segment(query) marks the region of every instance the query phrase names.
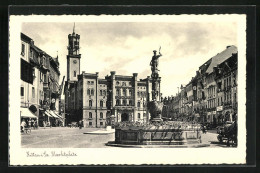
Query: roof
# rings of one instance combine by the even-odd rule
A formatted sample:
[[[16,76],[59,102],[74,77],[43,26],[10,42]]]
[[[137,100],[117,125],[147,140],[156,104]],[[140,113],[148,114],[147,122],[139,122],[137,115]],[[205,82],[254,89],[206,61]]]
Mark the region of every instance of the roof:
[[[32,39],[23,33],[21,33],[21,39],[26,42],[29,43],[31,43]]]
[[[225,61],[233,55],[231,54],[237,53],[237,47],[233,45],[232,46],[228,46],[225,50],[220,53],[219,52],[216,56],[212,57],[212,61],[211,61],[210,65],[206,71],[206,73],[210,74],[211,73],[213,72],[213,68]]]

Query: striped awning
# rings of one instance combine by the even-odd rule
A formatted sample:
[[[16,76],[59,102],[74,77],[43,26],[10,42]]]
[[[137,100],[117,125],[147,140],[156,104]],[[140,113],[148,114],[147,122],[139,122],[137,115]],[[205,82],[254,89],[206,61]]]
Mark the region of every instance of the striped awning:
[[[53,117],[47,109],[45,112],[45,113],[47,116],[52,117]]]
[[[49,113],[55,118],[60,118],[57,114],[50,110]]]

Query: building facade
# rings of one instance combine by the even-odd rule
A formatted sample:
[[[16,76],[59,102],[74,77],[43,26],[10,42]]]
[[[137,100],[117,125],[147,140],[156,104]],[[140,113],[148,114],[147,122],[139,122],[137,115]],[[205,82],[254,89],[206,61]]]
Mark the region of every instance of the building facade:
[[[80,62],[81,56],[79,53],[79,40],[80,36],[74,32],[68,36],[69,42],[67,60],[67,80],[65,83],[65,87],[64,92],[65,96],[66,124],[70,124],[73,122],[78,122],[83,119],[84,127],[105,127],[110,119],[116,122],[127,121],[135,121],[146,122],[149,118],[149,114],[147,110],[147,102],[151,100],[152,82],[149,76],[145,79],[138,79],[138,74],[133,72],[133,76],[117,75],[115,71],[111,71],[105,78],[100,78],[98,72],[94,73],[86,73],[83,71],[80,75]],[[160,77],[158,81],[161,81]]]
[[[29,108],[30,112],[22,115],[21,116],[26,118],[31,111],[37,118],[38,125],[43,126],[44,122],[49,122],[49,117],[53,118],[60,119],[59,114],[60,91],[59,78],[60,75],[58,58],[53,58],[35,45],[33,39],[22,33],[21,34],[21,88],[20,92],[21,98],[21,108]],[[25,112],[24,110],[20,112]]]
[[[225,121],[232,121],[236,118],[237,114],[237,54],[238,54],[236,46],[227,46],[225,50],[219,53],[200,66],[196,74],[187,85],[181,86],[181,91],[178,95],[179,104],[177,109],[175,106],[175,110],[178,109],[178,119],[181,120],[204,122],[215,124],[223,123]],[[165,100],[164,116],[168,116],[171,111],[173,104],[169,99]]]

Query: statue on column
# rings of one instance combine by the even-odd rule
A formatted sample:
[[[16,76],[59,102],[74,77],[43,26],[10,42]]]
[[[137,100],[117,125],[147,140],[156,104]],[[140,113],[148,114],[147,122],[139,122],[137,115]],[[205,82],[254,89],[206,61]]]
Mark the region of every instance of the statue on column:
[[[159,49],[159,55],[156,54],[157,51],[156,50],[152,51],[154,52],[154,54],[150,63],[152,74],[151,73],[152,83],[152,101],[148,102],[148,109],[151,115],[151,121],[162,121],[161,115],[163,106],[163,104],[160,100],[160,95],[159,84],[160,80],[159,75],[159,57],[163,56],[162,55],[160,52],[161,46]],[[159,101],[158,99],[159,97]]]
[[[157,50],[156,52],[156,50],[152,51],[154,52],[154,54],[150,63],[152,74],[152,76],[150,77],[155,78],[157,79],[159,76],[158,71],[159,73],[158,65],[159,67],[159,57],[163,56],[162,55],[160,52],[161,46],[159,49],[159,55],[156,55]]]

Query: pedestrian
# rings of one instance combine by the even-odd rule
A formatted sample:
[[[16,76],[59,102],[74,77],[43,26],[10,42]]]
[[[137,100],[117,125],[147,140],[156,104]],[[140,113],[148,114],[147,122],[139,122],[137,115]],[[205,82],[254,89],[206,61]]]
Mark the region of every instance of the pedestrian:
[[[29,118],[28,125],[29,129],[31,126],[31,121],[32,123],[31,118]]]
[[[23,119],[21,123],[21,130],[23,133],[26,125],[26,124],[25,120]]]
[[[79,129],[83,128],[82,127],[82,121],[80,119],[79,124]]]

